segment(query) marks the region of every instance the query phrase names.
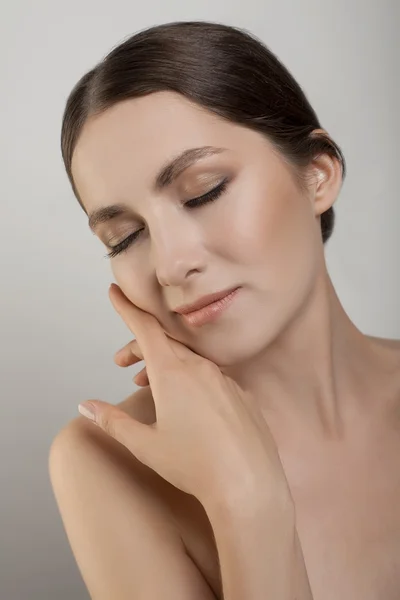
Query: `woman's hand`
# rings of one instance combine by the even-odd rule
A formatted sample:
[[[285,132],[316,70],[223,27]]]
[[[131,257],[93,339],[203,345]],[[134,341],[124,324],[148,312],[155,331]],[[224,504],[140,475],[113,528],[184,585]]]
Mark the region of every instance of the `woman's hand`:
[[[154,316],[138,308],[126,298],[119,286],[111,284],[109,294],[112,304],[136,338],[123,349],[124,360],[130,364],[134,362],[126,356],[127,348],[145,362],[156,411],[156,422],[150,426],[140,423],[112,404],[97,400],[91,400],[79,406],[93,411],[93,416],[82,413],[91,418],[107,433],[121,443],[140,460],[177,488],[198,498],[201,502],[216,494],[250,493],[263,482],[273,497],[276,491],[282,498],[282,490],[290,495],[288,485],[273,437],[256,403],[231,379],[223,374],[215,364],[167,335]]]
[[[139,347],[137,340],[133,339],[116,353],[114,356],[114,360],[117,365],[122,367],[126,367],[134,364],[143,360],[143,356]],[[139,386],[144,387],[149,386],[149,381],[148,379],[146,366],[142,369],[134,376],[133,381]]]

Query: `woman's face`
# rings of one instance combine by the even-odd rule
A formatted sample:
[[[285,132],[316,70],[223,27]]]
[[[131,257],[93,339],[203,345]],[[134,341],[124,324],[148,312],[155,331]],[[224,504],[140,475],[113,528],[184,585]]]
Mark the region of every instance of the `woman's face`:
[[[130,300],[138,307],[154,315],[168,334],[220,366],[236,364],[249,359],[274,341],[302,307],[316,281],[323,252],[318,215],[333,203],[335,195],[320,199],[320,204],[315,203],[313,195],[301,193],[288,166],[261,134],[220,118],[173,92],[159,92],[144,97],[122,102],[86,123],[73,155],[72,166],[74,181],[88,215],[102,208],[118,204],[125,208],[118,215],[95,226],[94,231],[109,252],[133,234],[138,234],[125,249],[110,259],[115,280]],[[202,296],[233,286],[242,286],[232,304],[217,320],[199,327],[190,326],[173,309],[182,304],[193,302]],[[155,187],[155,180],[162,167],[185,150],[204,146],[225,149],[202,158],[181,172],[177,178],[164,187]],[[208,193],[224,182],[225,186],[220,195],[206,204],[195,207],[185,204],[190,200]]]

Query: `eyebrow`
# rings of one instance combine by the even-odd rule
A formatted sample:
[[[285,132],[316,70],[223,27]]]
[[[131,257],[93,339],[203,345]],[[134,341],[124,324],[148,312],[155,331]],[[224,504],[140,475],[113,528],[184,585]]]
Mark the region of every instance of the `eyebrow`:
[[[161,168],[154,181],[153,188],[154,192],[159,192],[172,184],[180,175],[187,168],[199,160],[206,157],[221,153],[228,149],[211,146],[203,146],[196,148],[191,148],[184,151]],[[94,232],[97,226],[118,216],[128,213],[129,209],[126,205],[119,203],[100,208],[95,210],[89,214],[88,223],[90,229]]]

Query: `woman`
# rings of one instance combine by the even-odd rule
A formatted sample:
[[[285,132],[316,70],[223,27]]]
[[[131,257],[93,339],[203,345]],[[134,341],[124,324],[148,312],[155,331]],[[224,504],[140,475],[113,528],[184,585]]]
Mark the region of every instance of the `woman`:
[[[154,27],[128,38],[77,83],[67,102],[62,127],[62,155],[73,190],[89,220],[89,225],[107,249],[117,286],[109,292],[112,304],[135,337],[115,358],[124,367],[145,359],[146,368],[136,380],[141,387],[117,407],[98,401],[82,405],[80,415],[57,435],[50,452],[50,477],[71,546],[87,588],[94,599],[162,598],[178,600],[237,599],[392,600],[400,598],[400,341],[372,337],[360,332],[344,311],[327,271],[323,249],[334,226],[334,206],[347,170],[341,150],[324,129],[298,84],[274,55],[255,37],[237,28],[206,22],[177,22]],[[229,298],[185,317],[177,309],[217,291]]]

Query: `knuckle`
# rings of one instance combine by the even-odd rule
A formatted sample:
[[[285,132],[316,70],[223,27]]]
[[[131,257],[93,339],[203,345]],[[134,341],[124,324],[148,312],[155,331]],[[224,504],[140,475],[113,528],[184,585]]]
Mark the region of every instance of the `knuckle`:
[[[136,339],[134,340],[132,340],[128,345],[130,352],[142,359],[143,359],[143,354]]]
[[[106,434],[129,448],[130,444],[129,440],[130,440],[132,433],[132,418],[123,410],[122,410],[112,405],[109,407],[105,407],[98,416],[97,423]]]
[[[104,409],[99,415],[97,421],[98,425],[111,437],[116,438],[117,434],[116,426],[115,421],[112,414],[112,410]]]

